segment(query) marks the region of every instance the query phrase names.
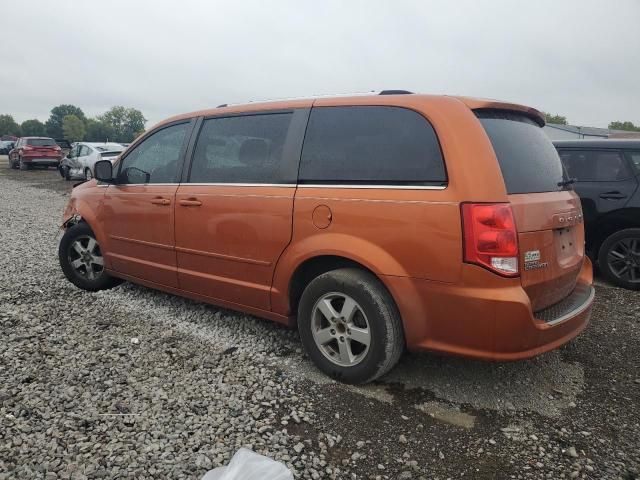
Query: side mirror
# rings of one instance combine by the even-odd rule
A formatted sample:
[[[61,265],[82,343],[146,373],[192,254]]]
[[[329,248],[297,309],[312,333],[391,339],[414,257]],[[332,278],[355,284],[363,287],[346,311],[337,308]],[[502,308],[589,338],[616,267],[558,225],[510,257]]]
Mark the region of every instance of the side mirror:
[[[98,181],[108,183],[113,183],[113,167],[111,161],[107,160],[100,160],[95,163],[94,168],[95,173],[95,177]]]

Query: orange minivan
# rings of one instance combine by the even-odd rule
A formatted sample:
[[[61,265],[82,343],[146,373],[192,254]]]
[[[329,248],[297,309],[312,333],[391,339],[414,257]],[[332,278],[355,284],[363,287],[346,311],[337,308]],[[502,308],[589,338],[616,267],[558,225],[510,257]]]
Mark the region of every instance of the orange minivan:
[[[423,95],[394,90],[372,94],[227,106],[176,116],[158,124],[135,141],[115,162],[96,162],[94,179],[74,188],[64,215],[64,234],[59,247],[59,259],[65,276],[78,287],[91,291],[109,288],[124,280],[296,326],[306,351],[318,367],[333,378],[352,384],[376,379],[394,366],[404,349],[431,351],[489,360],[515,360],[531,357],[562,345],[578,335],[588,323],[593,300],[592,267],[584,251],[584,232],[580,202],[564,173],[558,154],[543,132],[544,118],[538,110],[515,104],[460,97]]]

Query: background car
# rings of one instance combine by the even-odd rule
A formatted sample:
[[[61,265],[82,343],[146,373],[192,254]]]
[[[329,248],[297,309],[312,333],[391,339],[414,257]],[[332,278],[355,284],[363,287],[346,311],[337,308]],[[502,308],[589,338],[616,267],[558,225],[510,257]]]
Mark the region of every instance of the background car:
[[[72,145],[68,140],[64,139],[55,139],[56,144],[61,148],[63,155],[63,157],[67,156],[70,151],[72,147]]]
[[[14,148],[15,142],[16,141],[5,140],[7,141],[0,141],[0,154],[7,155]]]
[[[62,156],[62,150],[51,137],[21,137],[16,143],[13,150],[9,151],[9,168],[19,168],[22,170],[26,170],[36,166],[41,166],[47,168],[51,166],[58,167]]]
[[[580,196],[584,214],[587,249],[590,256],[598,266],[603,276],[616,285],[630,289],[640,289],[640,168],[640,140],[624,140],[603,139],[599,140],[554,141],[569,177],[575,179],[574,189]]]
[[[79,142],[74,144],[70,152],[62,161],[59,168],[60,173],[62,177],[68,180],[75,178],[83,178],[89,180],[94,177],[94,172],[93,167],[98,160],[114,159],[126,149],[120,143],[101,143]]]

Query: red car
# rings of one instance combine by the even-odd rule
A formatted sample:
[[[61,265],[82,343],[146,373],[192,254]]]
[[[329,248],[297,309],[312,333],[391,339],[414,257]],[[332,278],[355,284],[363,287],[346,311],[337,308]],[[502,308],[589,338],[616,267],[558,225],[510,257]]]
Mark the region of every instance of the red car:
[[[26,170],[36,166],[42,166],[46,168],[51,166],[57,168],[63,156],[62,150],[57,144],[54,139],[46,137],[21,137],[16,143],[13,150],[9,151],[9,166],[12,168],[19,168],[22,170]]]

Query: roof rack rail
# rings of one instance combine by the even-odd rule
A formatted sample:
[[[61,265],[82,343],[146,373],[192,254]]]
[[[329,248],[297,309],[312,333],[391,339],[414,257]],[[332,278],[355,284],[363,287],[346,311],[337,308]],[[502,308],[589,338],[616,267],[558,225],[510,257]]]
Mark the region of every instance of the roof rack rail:
[[[216,107],[217,108],[221,108],[226,107],[229,105],[226,103],[222,104],[221,104]]]
[[[387,90],[384,90],[380,91],[379,95],[389,95],[408,94],[413,94],[413,92],[407,90],[397,89],[391,89]]]

